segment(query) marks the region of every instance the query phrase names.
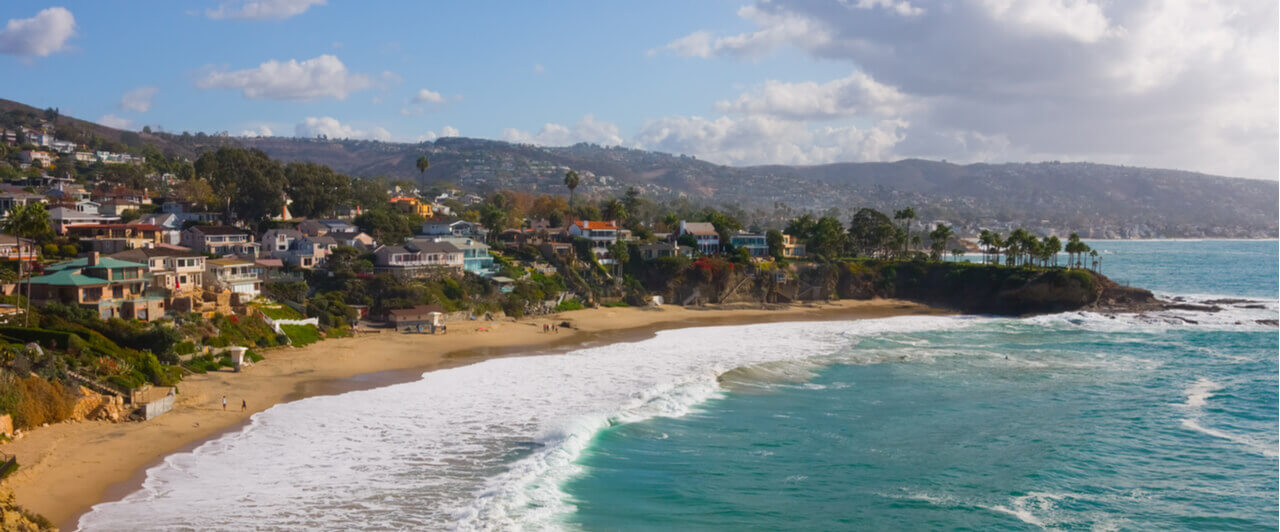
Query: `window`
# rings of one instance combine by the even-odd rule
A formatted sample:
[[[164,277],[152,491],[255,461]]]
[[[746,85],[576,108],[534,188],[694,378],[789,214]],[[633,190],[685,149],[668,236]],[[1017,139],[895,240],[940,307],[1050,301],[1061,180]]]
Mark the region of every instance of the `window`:
[[[113,287],[112,288],[112,297],[116,299],[123,298],[124,294],[124,287],[118,285]]]

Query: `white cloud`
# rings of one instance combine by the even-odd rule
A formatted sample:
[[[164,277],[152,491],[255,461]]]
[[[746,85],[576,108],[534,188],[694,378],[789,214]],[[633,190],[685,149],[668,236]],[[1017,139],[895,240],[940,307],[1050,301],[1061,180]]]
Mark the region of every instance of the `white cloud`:
[[[964,160],[1061,159],[1175,168],[1246,177],[1280,178],[1280,9],[1274,0],[1242,0],[1228,4],[1211,0],[1105,2],[1100,0],[987,0],[945,3],[918,13],[904,13],[881,1],[810,2],[803,0],[770,0],[740,8],[739,15],[756,28],[730,36],[697,30],[656,50],[683,56],[756,60],[787,46],[818,60],[841,62],[870,80],[769,80],[757,89],[716,105],[741,129],[749,119],[810,120],[899,119],[909,124],[894,131],[903,139],[893,148],[897,155]]]
[[[112,114],[108,114],[101,117],[97,120],[97,123],[113,128],[125,130],[132,129],[134,124],[132,120],[116,116]]]
[[[158,92],[158,87],[152,86],[145,86],[126,92],[122,97],[119,106],[123,110],[141,113],[149,111],[153,104],[153,98]]]
[[[541,63],[537,63],[533,65],[533,70],[535,74],[541,74],[545,73],[545,68]]]
[[[386,141],[391,140],[391,134],[384,128],[375,126],[367,130],[362,130],[340,122],[336,118],[327,117],[308,117],[295,126],[295,136],[305,138],[313,138],[322,135],[331,139],[364,139]]]
[[[876,9],[876,8],[888,10],[902,16],[915,16],[925,13],[922,8],[916,7],[906,0],[859,0],[852,6],[861,9]]]
[[[424,88],[418,91],[411,100],[414,103],[442,103],[446,100],[441,94]]]
[[[51,7],[41,11],[31,18],[21,19],[10,19],[4,28],[0,30],[0,53],[45,57],[53,53],[66,49],[68,40],[75,35],[76,24],[74,17],[70,11],[62,7]]]
[[[286,62],[270,60],[255,68],[235,71],[213,71],[198,81],[195,86],[202,89],[239,89],[246,98],[255,99],[296,100],[306,101],[326,98],[345,99],[350,93],[366,89],[374,84],[367,75],[351,73],[336,56],[326,54],[305,61],[290,60]]]
[[[269,137],[274,136],[274,132],[270,126],[263,124],[251,129],[242,130],[239,136],[244,137]]]
[[[510,142],[551,146],[563,146],[584,142],[610,146],[623,144],[618,127],[614,124],[596,120],[594,116],[587,114],[572,127],[551,123],[545,124],[537,134],[513,128],[506,128],[501,135],[503,139]]]
[[[855,72],[848,77],[824,83],[810,82],[789,83],[771,80],[766,82],[760,90],[751,94],[742,94],[735,100],[718,102],[715,107],[722,112],[751,115],[764,115],[795,120],[824,120],[870,114],[885,116],[899,115],[913,105],[911,99],[896,88],[878,82],[863,72]]]
[[[421,107],[404,106],[398,112],[403,116],[416,116],[421,115],[425,113],[425,109]]]
[[[428,131],[416,138],[418,142],[427,142],[436,140],[441,138],[454,137],[459,137],[460,133],[459,130],[451,126],[444,126],[439,133],[432,131]]]
[[[237,0],[222,3],[215,9],[209,9],[204,12],[207,17],[213,19],[234,19],[249,20],[286,19],[304,13],[313,6],[325,5],[326,0]]]
[[[675,116],[651,121],[643,127],[632,143],[634,147],[672,153],[695,155],[700,158],[724,164],[737,165],[778,164],[816,164],[846,161],[882,161],[894,156],[894,148],[903,138],[902,130],[908,125],[900,120],[885,120],[866,130],[850,126],[811,129],[801,122],[755,116],[736,118],[724,116],[714,119]]]

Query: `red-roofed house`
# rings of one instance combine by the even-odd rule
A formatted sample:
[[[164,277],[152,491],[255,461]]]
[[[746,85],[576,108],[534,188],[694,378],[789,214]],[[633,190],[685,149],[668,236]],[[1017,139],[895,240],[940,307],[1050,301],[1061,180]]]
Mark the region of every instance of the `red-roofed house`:
[[[609,253],[609,247],[618,241],[618,227],[616,221],[576,221],[568,228],[571,236],[585,238],[591,241],[591,250],[602,265],[614,264],[613,260]]]

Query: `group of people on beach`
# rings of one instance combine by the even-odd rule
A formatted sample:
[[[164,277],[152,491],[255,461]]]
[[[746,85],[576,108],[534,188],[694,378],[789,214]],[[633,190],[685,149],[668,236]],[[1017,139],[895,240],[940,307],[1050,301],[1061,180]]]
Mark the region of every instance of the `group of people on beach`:
[[[225,412],[227,409],[227,399],[226,395],[222,395],[222,408]],[[247,401],[244,399],[242,399],[241,411],[247,411]]]
[[[554,333],[558,334],[559,330],[558,326],[554,324],[543,324],[543,333]]]

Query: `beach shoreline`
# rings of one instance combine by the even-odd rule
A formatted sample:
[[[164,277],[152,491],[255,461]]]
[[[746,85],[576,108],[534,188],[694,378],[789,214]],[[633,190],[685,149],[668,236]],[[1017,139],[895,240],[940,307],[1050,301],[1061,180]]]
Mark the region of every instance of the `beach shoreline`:
[[[1,445],[0,449],[18,457],[21,469],[7,481],[21,505],[67,530],[75,529],[80,517],[98,503],[118,500],[142,487],[147,471],[172,454],[190,451],[211,440],[244,428],[255,414],[273,406],[310,397],[371,389],[417,380],[426,372],[460,366],[500,357],[555,354],[585,347],[643,340],[661,330],[788,321],[822,321],[952,313],[946,310],[898,300],[869,300],[807,304],[768,309],[743,304],[720,307],[603,308],[575,311],[514,321],[451,323],[449,334],[437,336],[388,332],[325,341],[302,348],[268,351],[266,360],[238,373],[227,371],[191,376],[182,382],[174,410],[150,421],[122,423],[96,422],[63,423],[29,431],[19,440]],[[543,324],[572,323],[558,334],[542,332]],[[228,403],[224,412],[221,399],[225,394]]]

